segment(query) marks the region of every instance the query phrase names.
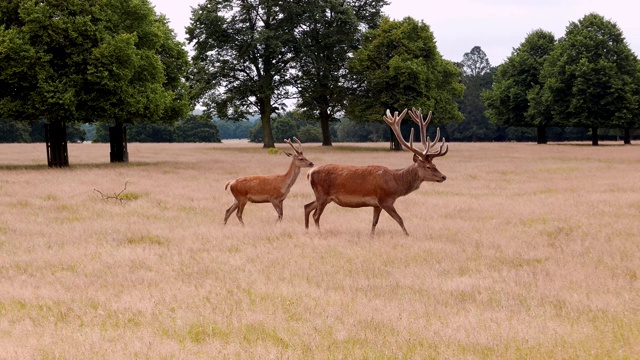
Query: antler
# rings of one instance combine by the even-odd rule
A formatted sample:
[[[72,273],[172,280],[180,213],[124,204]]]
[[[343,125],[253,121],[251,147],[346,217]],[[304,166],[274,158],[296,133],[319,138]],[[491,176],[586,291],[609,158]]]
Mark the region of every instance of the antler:
[[[442,138],[442,142],[437,152],[430,152],[431,148],[436,145],[439,140],[440,136],[439,128],[437,128],[436,137],[432,143],[426,133],[427,126],[431,119],[432,113],[430,111],[426,120],[424,120],[421,111],[414,108],[408,112],[413,121],[419,125],[421,143],[424,150],[420,151],[413,146],[414,130],[411,129],[409,144],[404,140],[400,130],[400,124],[407,111],[406,109],[399,115],[395,111],[393,118],[389,110],[383,118],[385,121],[391,128],[398,139],[402,146],[406,148],[424,160],[446,155],[448,151],[448,145],[445,149],[445,138]]]
[[[300,155],[303,153],[302,150],[302,145],[300,141],[295,137],[292,138],[297,142],[299,146],[299,150],[295,148],[295,147],[289,139],[285,139],[284,142],[290,145],[295,152],[296,154]]]

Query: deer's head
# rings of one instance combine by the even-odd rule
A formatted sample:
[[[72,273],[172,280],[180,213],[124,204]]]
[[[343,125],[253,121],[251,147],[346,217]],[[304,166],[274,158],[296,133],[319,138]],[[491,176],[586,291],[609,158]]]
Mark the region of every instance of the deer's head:
[[[283,151],[287,156],[293,158],[294,165],[300,168],[305,167],[312,167],[314,166],[313,162],[309,161],[303,154],[301,142],[295,137],[292,138],[298,143],[299,148],[296,148],[289,139],[285,139],[284,142],[290,145],[294,151],[294,153]]]
[[[433,113],[429,112],[427,119],[424,121],[421,111],[414,108],[408,112],[410,116],[415,123],[419,125],[420,133],[420,139],[423,150],[416,149],[413,144],[414,134],[414,130],[411,129],[409,144],[404,139],[400,130],[400,124],[407,112],[406,108],[400,115],[396,111],[393,116],[388,109],[383,119],[391,128],[402,146],[414,153],[413,160],[416,165],[420,179],[424,181],[442,182],[446,180],[446,176],[439,171],[433,162],[434,158],[446,155],[449,146],[445,144],[445,139],[443,138],[436,152],[432,149],[436,147],[440,137],[439,127],[436,132],[436,136],[433,142],[427,137],[426,132],[427,126]]]

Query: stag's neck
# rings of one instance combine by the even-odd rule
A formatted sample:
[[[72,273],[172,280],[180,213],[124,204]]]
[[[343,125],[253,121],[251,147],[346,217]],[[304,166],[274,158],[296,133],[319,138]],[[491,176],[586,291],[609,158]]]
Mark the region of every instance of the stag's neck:
[[[419,176],[417,166],[414,164],[410,166],[402,169],[395,170],[394,173],[399,192],[399,196],[404,196],[418,189],[421,185],[422,181]]]
[[[288,190],[293,186],[297,179],[300,172],[300,167],[299,167],[295,165],[295,161],[292,161],[287,172],[283,175],[285,187],[287,191]]]

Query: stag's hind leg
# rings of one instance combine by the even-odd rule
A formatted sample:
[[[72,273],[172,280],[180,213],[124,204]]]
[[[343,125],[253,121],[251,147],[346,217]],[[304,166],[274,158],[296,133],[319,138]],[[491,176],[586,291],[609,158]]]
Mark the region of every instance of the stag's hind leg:
[[[325,208],[329,203],[331,201],[320,201],[316,200],[316,208],[313,214],[314,221],[317,228],[318,227],[319,229],[319,221],[322,214]]]
[[[304,205],[305,213],[305,228],[308,229],[309,227],[309,219],[310,213],[316,209],[317,207],[317,202],[315,201],[313,201],[309,203]]]
[[[238,207],[238,201],[234,199],[234,202],[231,207],[230,207],[226,210],[224,219],[223,224],[227,225],[226,224],[228,219],[231,215]]]
[[[238,203],[237,207],[238,207],[236,215],[242,225],[244,226],[244,223],[242,217],[243,210],[247,203],[247,200],[239,200]]]

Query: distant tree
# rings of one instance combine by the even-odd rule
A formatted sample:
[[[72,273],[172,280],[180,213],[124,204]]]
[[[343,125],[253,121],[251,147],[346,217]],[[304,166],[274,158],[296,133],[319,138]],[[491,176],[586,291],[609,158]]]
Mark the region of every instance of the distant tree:
[[[273,123],[273,128],[274,136],[278,143],[282,143],[286,139],[290,139],[297,135],[298,128],[295,122],[287,113],[278,117],[274,118]]]
[[[393,21],[384,16],[379,28],[368,30],[363,37],[362,46],[348,62],[348,68],[351,74],[351,90],[346,108],[346,116],[353,121],[360,122],[374,121],[382,123],[382,118],[387,109],[393,112],[414,107],[423,109],[424,112],[433,111],[433,123],[462,120],[462,116],[454,99],[462,97],[464,87],[460,82],[459,71],[452,62],[443,59],[436,46],[435,39],[428,25],[423,22],[407,17],[400,21]],[[401,150],[397,139],[393,135],[392,149]]]
[[[185,51],[169,27],[165,18],[157,15],[148,0],[122,0],[116,1],[86,0],[46,1],[17,0],[8,2],[0,2],[0,117],[33,123],[43,120],[47,122],[50,151],[49,166],[68,166],[65,131],[76,124],[101,121],[121,124],[137,121],[171,121],[189,109],[183,78],[189,61]]]
[[[495,125],[491,124],[485,113],[486,107],[481,97],[481,93],[486,90],[491,88],[493,84],[493,77],[495,70],[491,65],[486,53],[482,50],[480,46],[474,46],[470,52],[464,54],[461,64],[461,80],[465,87],[464,93],[462,97],[458,102],[460,110],[464,117],[463,121],[448,124],[446,127],[448,139],[459,141],[499,141],[504,140],[503,135],[498,133],[498,129]]]
[[[174,129],[175,135],[174,137],[176,142],[221,142],[219,132],[217,127],[210,117],[206,115],[191,115],[184,120],[176,124]]]
[[[546,62],[541,75],[544,85],[541,94],[541,100],[545,107],[549,107],[551,113],[556,121],[564,126],[583,127],[591,128],[592,138],[592,145],[598,145],[598,128],[622,128],[627,129],[637,126],[639,115],[640,74],[637,57],[630,49],[617,25],[598,14],[592,13],[585,16],[577,22],[571,22],[567,27],[565,36],[560,39]]]
[[[491,65],[486,53],[482,50],[480,46],[474,46],[470,51],[464,54],[461,63],[461,69],[463,74],[471,77],[478,77],[491,71]]]
[[[322,131],[322,146],[331,146],[330,121],[336,120],[336,114],[343,110],[346,99],[346,64],[349,57],[359,44],[362,31],[367,28],[376,27],[380,19],[382,6],[389,4],[386,0],[350,0],[340,1],[310,0],[305,2],[305,10],[302,22],[296,33],[297,42],[295,66],[296,72],[295,86],[298,91],[299,102],[297,105],[309,119],[319,119]]]
[[[31,141],[29,134],[30,128],[28,123],[22,122],[10,121],[4,120],[0,120],[0,143],[26,143]]]
[[[311,125],[305,125],[298,130],[297,138],[304,143],[317,142],[321,142],[323,138],[322,130],[319,127]]]
[[[554,35],[550,32],[539,29],[528,34],[524,41],[512,53],[503,64],[499,66],[493,80],[493,87],[486,90],[482,95],[488,108],[487,115],[494,124],[509,127],[527,127],[532,126],[537,128],[537,143],[542,144],[547,143],[546,128],[551,124],[552,116],[540,101],[540,90],[544,85],[541,80],[540,75],[545,62],[553,50],[556,42]]]
[[[271,126],[271,117],[274,112],[285,107],[284,100],[291,97],[290,91],[292,84],[292,49],[295,43],[295,30],[300,21],[303,8],[302,3],[283,0],[248,1],[244,0],[207,0],[192,10],[191,25],[187,27],[187,41],[195,47],[192,59],[194,65],[190,74],[190,82],[194,99],[198,101],[206,108],[206,112],[225,120],[240,121],[255,113],[260,114],[264,147],[269,148],[274,146],[274,139]]]

